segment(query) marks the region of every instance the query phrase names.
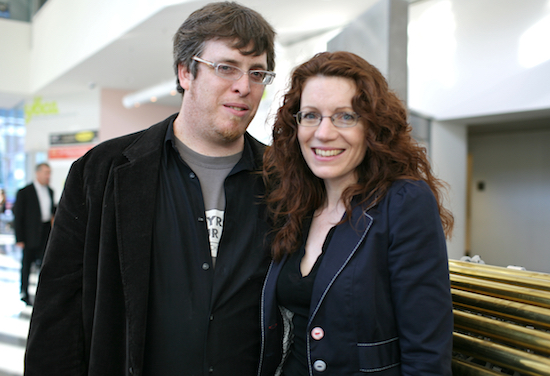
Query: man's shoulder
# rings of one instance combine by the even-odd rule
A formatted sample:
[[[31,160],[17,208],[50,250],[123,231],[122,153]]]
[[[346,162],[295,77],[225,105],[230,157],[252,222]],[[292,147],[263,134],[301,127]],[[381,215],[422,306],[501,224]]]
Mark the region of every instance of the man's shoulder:
[[[122,155],[126,150],[134,145],[138,144],[144,149],[148,149],[152,150],[159,147],[159,145],[164,138],[168,125],[175,115],[172,116],[158,123],[153,125],[146,129],[129,134],[121,136],[104,141],[93,148],[85,156],[85,158],[90,159],[98,158],[103,160],[117,157]]]
[[[25,186],[20,189],[19,188],[19,192],[24,193],[28,192],[33,191],[35,190],[34,185],[35,184],[31,183]]]
[[[31,183],[23,187],[17,191],[15,203],[17,207],[17,203],[21,204],[21,202],[27,202],[32,199],[33,195],[36,196],[36,191],[32,182]]]
[[[101,183],[105,181],[114,168],[130,163],[139,158],[148,158],[153,161],[155,155],[160,155],[162,149],[162,145],[166,132],[168,126],[173,117],[172,116],[167,119],[148,128],[137,132],[104,141],[93,148],[73,163],[69,175],[73,177],[78,176],[85,180],[86,184]]]

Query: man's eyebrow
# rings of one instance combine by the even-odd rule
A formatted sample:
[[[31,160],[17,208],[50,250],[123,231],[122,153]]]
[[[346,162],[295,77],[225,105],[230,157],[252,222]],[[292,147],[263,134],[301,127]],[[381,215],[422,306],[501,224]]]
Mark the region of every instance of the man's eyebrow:
[[[268,70],[266,66],[262,64],[258,64],[251,66],[250,70],[262,70],[266,71]]]
[[[218,62],[220,63],[232,65],[239,67],[241,63],[239,61],[229,58],[225,59],[223,59]],[[248,69],[251,70],[267,70],[267,68],[264,64],[260,63],[255,63]]]

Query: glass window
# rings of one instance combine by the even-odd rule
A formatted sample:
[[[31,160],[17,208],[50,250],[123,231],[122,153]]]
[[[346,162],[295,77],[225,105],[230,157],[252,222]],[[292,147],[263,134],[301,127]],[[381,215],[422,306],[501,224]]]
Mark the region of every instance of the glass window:
[[[7,205],[6,209],[10,209],[14,201],[17,190],[26,184],[26,159],[24,146],[26,132],[23,109],[0,109],[0,188],[5,190],[7,201]]]
[[[37,11],[42,7],[47,0],[0,0],[0,18],[6,18],[21,21],[29,22]]]

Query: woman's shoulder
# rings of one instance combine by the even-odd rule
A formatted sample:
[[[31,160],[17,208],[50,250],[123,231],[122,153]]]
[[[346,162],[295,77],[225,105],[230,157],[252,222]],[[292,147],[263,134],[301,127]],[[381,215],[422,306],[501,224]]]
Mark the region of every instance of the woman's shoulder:
[[[424,180],[400,179],[393,182],[386,192],[384,196],[376,206],[389,207],[417,207],[437,205],[435,197],[428,184]]]
[[[432,195],[432,192],[429,186],[424,180],[402,179],[398,179],[392,183],[388,191],[388,195],[421,195],[428,194]]]

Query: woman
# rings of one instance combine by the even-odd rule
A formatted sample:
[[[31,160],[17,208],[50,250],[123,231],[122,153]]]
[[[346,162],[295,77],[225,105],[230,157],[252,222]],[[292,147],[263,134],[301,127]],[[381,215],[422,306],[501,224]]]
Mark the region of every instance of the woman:
[[[260,375],[361,375],[366,373],[378,375],[451,375],[452,313],[445,235],[451,232],[453,221],[452,214],[442,206],[441,183],[432,175],[425,151],[411,137],[403,104],[389,89],[386,81],[377,69],[358,56],[346,52],[325,53],[317,55],[294,70],[291,87],[278,111],[273,133],[273,143],[264,156],[264,176],[267,186],[267,202],[275,227],[272,246],[274,261],[268,273],[262,297],[262,315],[263,339]]]

